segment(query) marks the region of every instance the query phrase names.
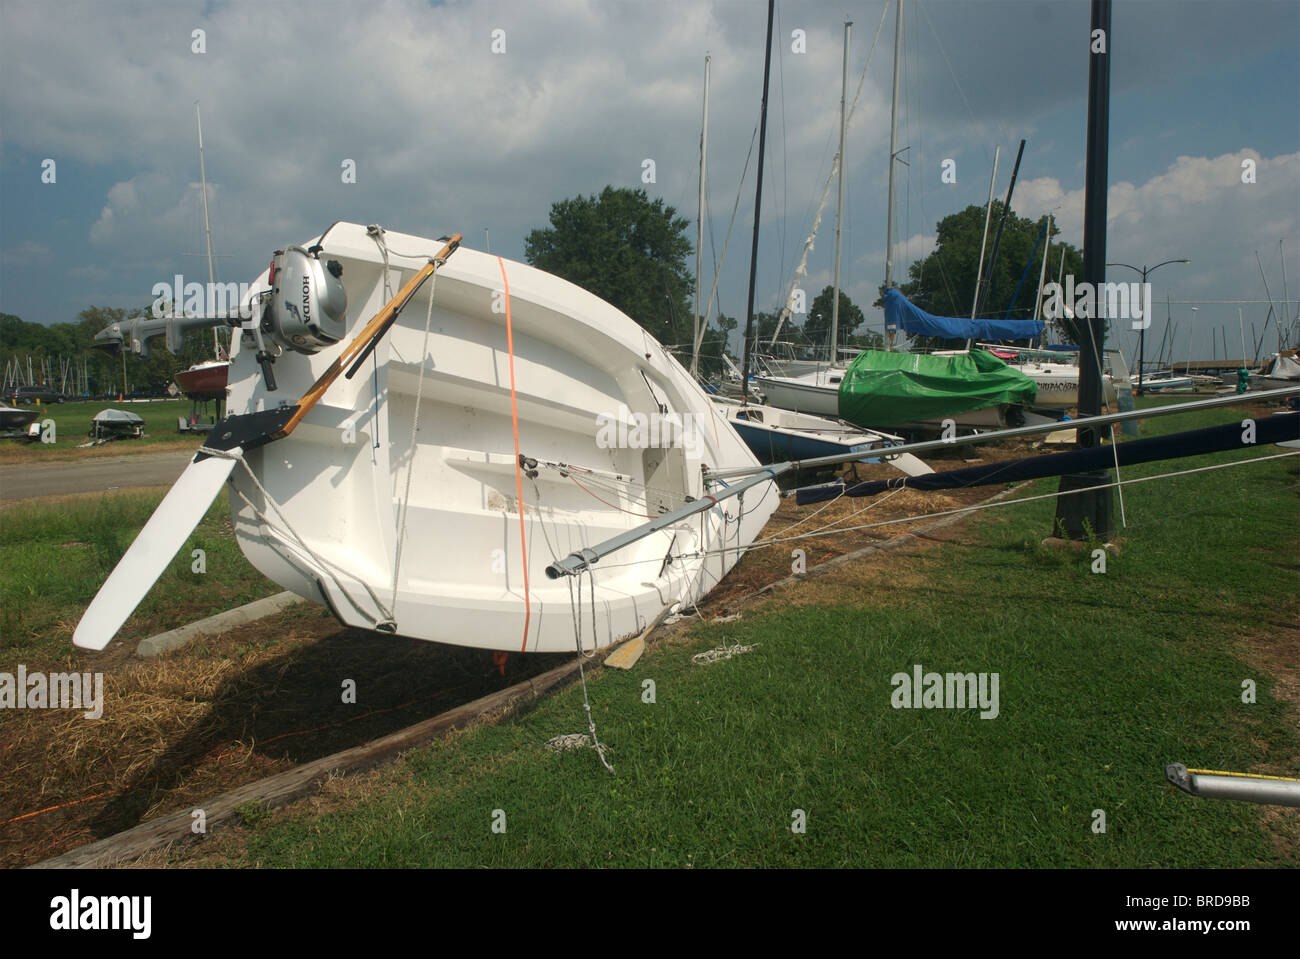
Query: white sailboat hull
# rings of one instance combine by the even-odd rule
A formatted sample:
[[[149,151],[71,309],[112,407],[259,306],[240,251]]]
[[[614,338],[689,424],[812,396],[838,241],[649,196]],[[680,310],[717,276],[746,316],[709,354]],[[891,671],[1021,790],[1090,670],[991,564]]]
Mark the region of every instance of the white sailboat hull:
[[[844,374],[844,370],[830,369],[799,377],[759,377],[759,383],[769,406],[830,417],[838,416],[839,384]],[[1000,429],[1012,424],[1005,404],[952,414],[951,418],[956,426],[971,429]],[[1050,421],[1046,418],[1029,412],[1018,416],[1013,414],[1015,426]],[[880,424],[904,428],[937,429],[942,425],[939,420],[912,423]]]
[[[890,446],[903,444],[904,438],[892,434],[856,427],[837,419],[830,419],[759,404],[746,404],[726,397],[712,396],[711,399],[754,453],[764,462],[811,458],[853,452],[877,455],[865,455],[860,462],[885,462],[908,475],[926,475],[934,470],[912,454],[906,453],[889,456],[883,452]]]
[[[845,371],[822,369],[798,376],[772,377],[758,377],[758,383],[768,404],[783,409],[826,417],[838,417],[839,384]]]
[[[1065,409],[1077,406],[1079,401],[1079,366],[1070,364],[1032,363],[1007,365],[1034,380],[1038,387],[1036,407]],[[1117,400],[1116,384],[1110,376],[1104,375],[1102,379],[1104,403],[1113,406]]]
[[[735,564],[778,504],[774,489],[732,501],[630,545],[579,578],[548,579],[544,570],[554,560],[635,527],[706,493],[700,471],[757,462],[687,372],[633,321],[602,300],[557,277],[507,260],[519,453],[540,463],[521,469],[516,459],[503,278],[498,258],[461,247],[413,299],[353,379],[339,378],[291,435],[247,454],[248,467],[281,511],[272,510],[246,469],[234,470],[232,511],[241,550],[263,574],[308,599],[327,604],[343,623],[426,640],[508,651],[549,652],[603,646],[641,630],[668,605],[698,601]],[[390,252],[391,281],[386,292],[380,248],[360,225],[339,223],[326,233],[322,257],[340,261],[354,333],[442,244],[398,233],[385,233]],[[337,354],[337,347],[311,356],[287,353],[275,363],[278,391],[269,393],[246,334],[232,358],[230,410],[252,412],[301,395]],[[424,327],[432,287],[433,307],[426,350]],[[672,417],[688,427],[670,437]],[[658,434],[636,428],[659,423]]]

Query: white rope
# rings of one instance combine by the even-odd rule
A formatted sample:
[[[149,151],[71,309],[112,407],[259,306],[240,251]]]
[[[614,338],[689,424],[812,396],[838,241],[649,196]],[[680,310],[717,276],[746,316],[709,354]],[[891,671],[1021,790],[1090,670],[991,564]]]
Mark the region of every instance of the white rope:
[[[834,530],[842,524],[881,504],[907,488],[906,486],[900,486],[882,497],[873,499],[867,506],[858,509],[839,519],[809,532],[816,533],[826,530]],[[783,536],[798,526],[817,515],[827,508],[843,499],[847,494],[848,487],[846,484],[843,491],[825,505],[806,518],[798,521],[780,531]]]
[[[1112,412],[1111,406],[1105,397],[1105,385],[1107,381],[1102,363],[1102,351],[1093,333],[1090,321],[1087,325],[1089,338],[1093,346],[1093,357],[1101,390],[1101,410],[1108,414]],[[1113,422],[1109,425],[1109,432],[1113,454],[1117,493],[1120,509],[1122,528],[1127,528],[1126,510],[1124,498],[1123,481],[1118,458],[1118,451]],[[1084,372],[1080,361],[1078,390],[1082,392]],[[1050,244],[1050,235],[1047,240]]]
[[[1049,493],[989,503],[983,503],[944,511],[834,530],[829,532],[850,532],[915,521],[938,518],[965,513],[971,513],[986,509],[1003,507],[1045,499],[1053,499],[1065,495],[1072,495],[1079,490],[1057,491]],[[1300,451],[1213,465],[1131,479],[1123,482],[1131,484],[1169,478],[1292,456],[1300,456]],[[774,545],[814,536],[829,535],[824,533],[806,534],[785,538],[776,538],[751,544],[751,549]],[[1089,487],[1087,489],[1105,489],[1119,485],[1118,481]]]
[[[573,465],[537,460],[538,466],[557,472],[566,478],[570,476],[580,476],[584,484],[594,486],[612,494],[625,493],[635,489],[662,494],[667,497],[686,502],[682,489],[656,486],[641,483],[630,477],[620,479],[593,469]]]
[[[1127,522],[1121,473],[1118,458],[1118,443],[1115,434],[1114,425],[1112,422],[1109,426],[1111,446],[1113,451],[1115,473],[1117,482],[1117,491],[1120,509],[1122,527],[1126,529],[1128,525]]]
[[[431,319],[437,275],[437,268],[443,261],[431,257],[427,261],[435,267],[429,279],[428,300],[424,333],[419,360],[417,384],[403,497],[399,508],[397,537],[393,565],[391,608],[396,609],[401,556],[407,532],[407,518],[411,485],[417,448],[416,442],[422,402],[422,392],[431,326]]]
[[[542,532],[544,541],[551,556],[552,562],[558,561],[560,557],[550,539],[542,513],[541,504],[541,492],[535,478],[529,477],[534,489],[536,504],[533,513],[536,521]],[[560,535],[557,530],[557,541]]]
[[[704,322],[702,328],[697,331],[693,343],[696,355],[701,347],[704,333],[715,298],[720,280],[720,271],[725,262],[726,255],[740,200],[743,192],[744,184],[758,131],[757,123],[751,137],[751,142],[744,166],[742,170],[742,175],[732,213],[724,240],[721,261],[715,265],[715,276],[707,303],[702,316]],[[723,354],[724,358],[726,354],[724,342]]]
[[[382,257],[384,265],[383,278],[384,302],[390,302],[392,298],[390,278],[390,269],[389,250],[383,238],[384,229],[377,225],[367,226],[367,234],[376,242]]]
[[[392,611],[387,608],[363,579],[360,583],[385,619],[377,620],[353,599],[336,574],[335,566],[311,548],[302,536],[297,533],[274,498],[260,481],[243,455],[242,447],[231,450],[219,450],[204,446],[198,452],[217,458],[234,460],[243,466],[245,472],[265,501],[274,511],[294,541],[331,579],[340,592],[363,617],[371,621],[378,630],[395,631],[395,623]],[[261,510],[241,491],[236,488],[236,493],[260,521],[272,531],[276,531],[276,527],[265,513]]]
[[[583,695],[583,708],[586,715],[587,723],[593,746],[603,766],[613,775],[614,769],[605,757],[606,747],[599,743],[595,724],[591,709],[583,662],[585,656],[581,634],[581,600],[582,580],[581,574],[575,578],[579,581],[576,602],[574,596],[573,577],[566,578],[570,592],[571,612],[575,627],[575,640],[578,656],[578,662]],[[594,588],[594,575],[587,569],[592,596],[593,642],[598,641],[595,619]],[[593,657],[596,649],[593,644]]]
[[[706,665],[730,659],[753,650],[758,644],[737,644],[729,647],[725,642],[718,647],[693,655],[691,660],[693,665]]]
[[[998,508],[1074,494],[1079,490],[1062,492],[1058,490],[1050,493],[993,502],[980,503],[938,512],[904,517],[868,524],[788,537],[778,537],[752,543],[746,549],[753,550],[799,540],[848,532],[854,532],[889,526],[978,512],[985,509]],[[1128,485],[1261,462],[1300,455],[1299,451],[1266,456],[1129,479],[1124,481]],[[690,559],[729,552],[731,547],[718,550],[705,550],[680,554],[673,559]],[[604,570],[638,565],[647,561],[643,560],[626,563],[610,563],[607,557],[601,564]],[[1118,483],[1112,482],[1088,487],[1088,489],[1103,489],[1115,487]]]

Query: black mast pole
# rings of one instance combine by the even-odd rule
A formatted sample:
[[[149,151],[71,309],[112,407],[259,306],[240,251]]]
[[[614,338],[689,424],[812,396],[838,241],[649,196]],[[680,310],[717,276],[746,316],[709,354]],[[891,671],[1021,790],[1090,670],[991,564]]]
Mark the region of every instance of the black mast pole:
[[[1094,305],[1081,327],[1079,394],[1078,412],[1081,418],[1100,414],[1102,401],[1101,357],[1105,334],[1101,293],[1105,279],[1107,212],[1109,90],[1111,43],[1111,0],[1092,0],[1089,37],[1089,84],[1085,186],[1084,279],[1094,289]],[[1056,525],[1068,538],[1083,539],[1091,532],[1104,540],[1111,535],[1112,488],[1089,489],[1110,482],[1107,470],[1063,476],[1059,488],[1063,495],[1057,500]],[[1095,429],[1078,430],[1078,446],[1097,447],[1101,441]]]
[[[1004,204],[1004,208],[1000,217],[994,243],[991,249],[987,271],[977,305],[976,316],[982,316],[982,312],[991,289],[993,270],[1006,221],[1009,214],[1010,205],[1026,141],[1022,139],[1020,143]]]
[[[742,399],[747,401],[749,393],[749,382],[754,321],[754,303],[763,176],[766,122],[775,0],[769,0],[768,6],[764,74],[760,121],[756,195],[749,285],[742,374]]]

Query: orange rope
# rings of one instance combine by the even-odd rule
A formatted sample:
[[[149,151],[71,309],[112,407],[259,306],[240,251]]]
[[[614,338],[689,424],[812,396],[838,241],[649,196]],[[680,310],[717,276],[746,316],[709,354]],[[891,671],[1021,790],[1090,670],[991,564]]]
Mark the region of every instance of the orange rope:
[[[79,804],[111,794],[115,790],[109,790],[97,794],[72,801],[55,805],[21,815],[7,820],[0,824],[0,826],[6,825],[36,816],[46,812]]]
[[[653,519],[658,517],[651,514],[646,514],[631,510],[624,509],[601,498],[582,484],[574,477],[571,474],[568,478],[576,485],[585,492],[603,504],[611,508],[631,515]]]
[[[521,651],[526,653],[531,613],[528,566],[528,554],[525,530],[523,493],[522,492],[522,471],[519,461],[520,457],[512,321],[509,287],[503,259],[499,255],[497,258],[503,281],[505,305],[511,396],[512,424],[514,439],[517,493],[521,541],[522,561],[525,597],[525,619]]]

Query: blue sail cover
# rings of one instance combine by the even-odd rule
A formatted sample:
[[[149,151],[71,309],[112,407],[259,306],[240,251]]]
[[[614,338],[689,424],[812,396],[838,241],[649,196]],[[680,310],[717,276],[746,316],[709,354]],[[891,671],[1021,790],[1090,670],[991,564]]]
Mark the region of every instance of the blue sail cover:
[[[934,316],[918,308],[905,298],[897,288],[892,287],[885,291],[884,302],[887,329],[899,329],[912,335],[954,339],[967,339],[991,341],[1031,339],[1042,334],[1045,325],[1042,321],[952,318]]]

